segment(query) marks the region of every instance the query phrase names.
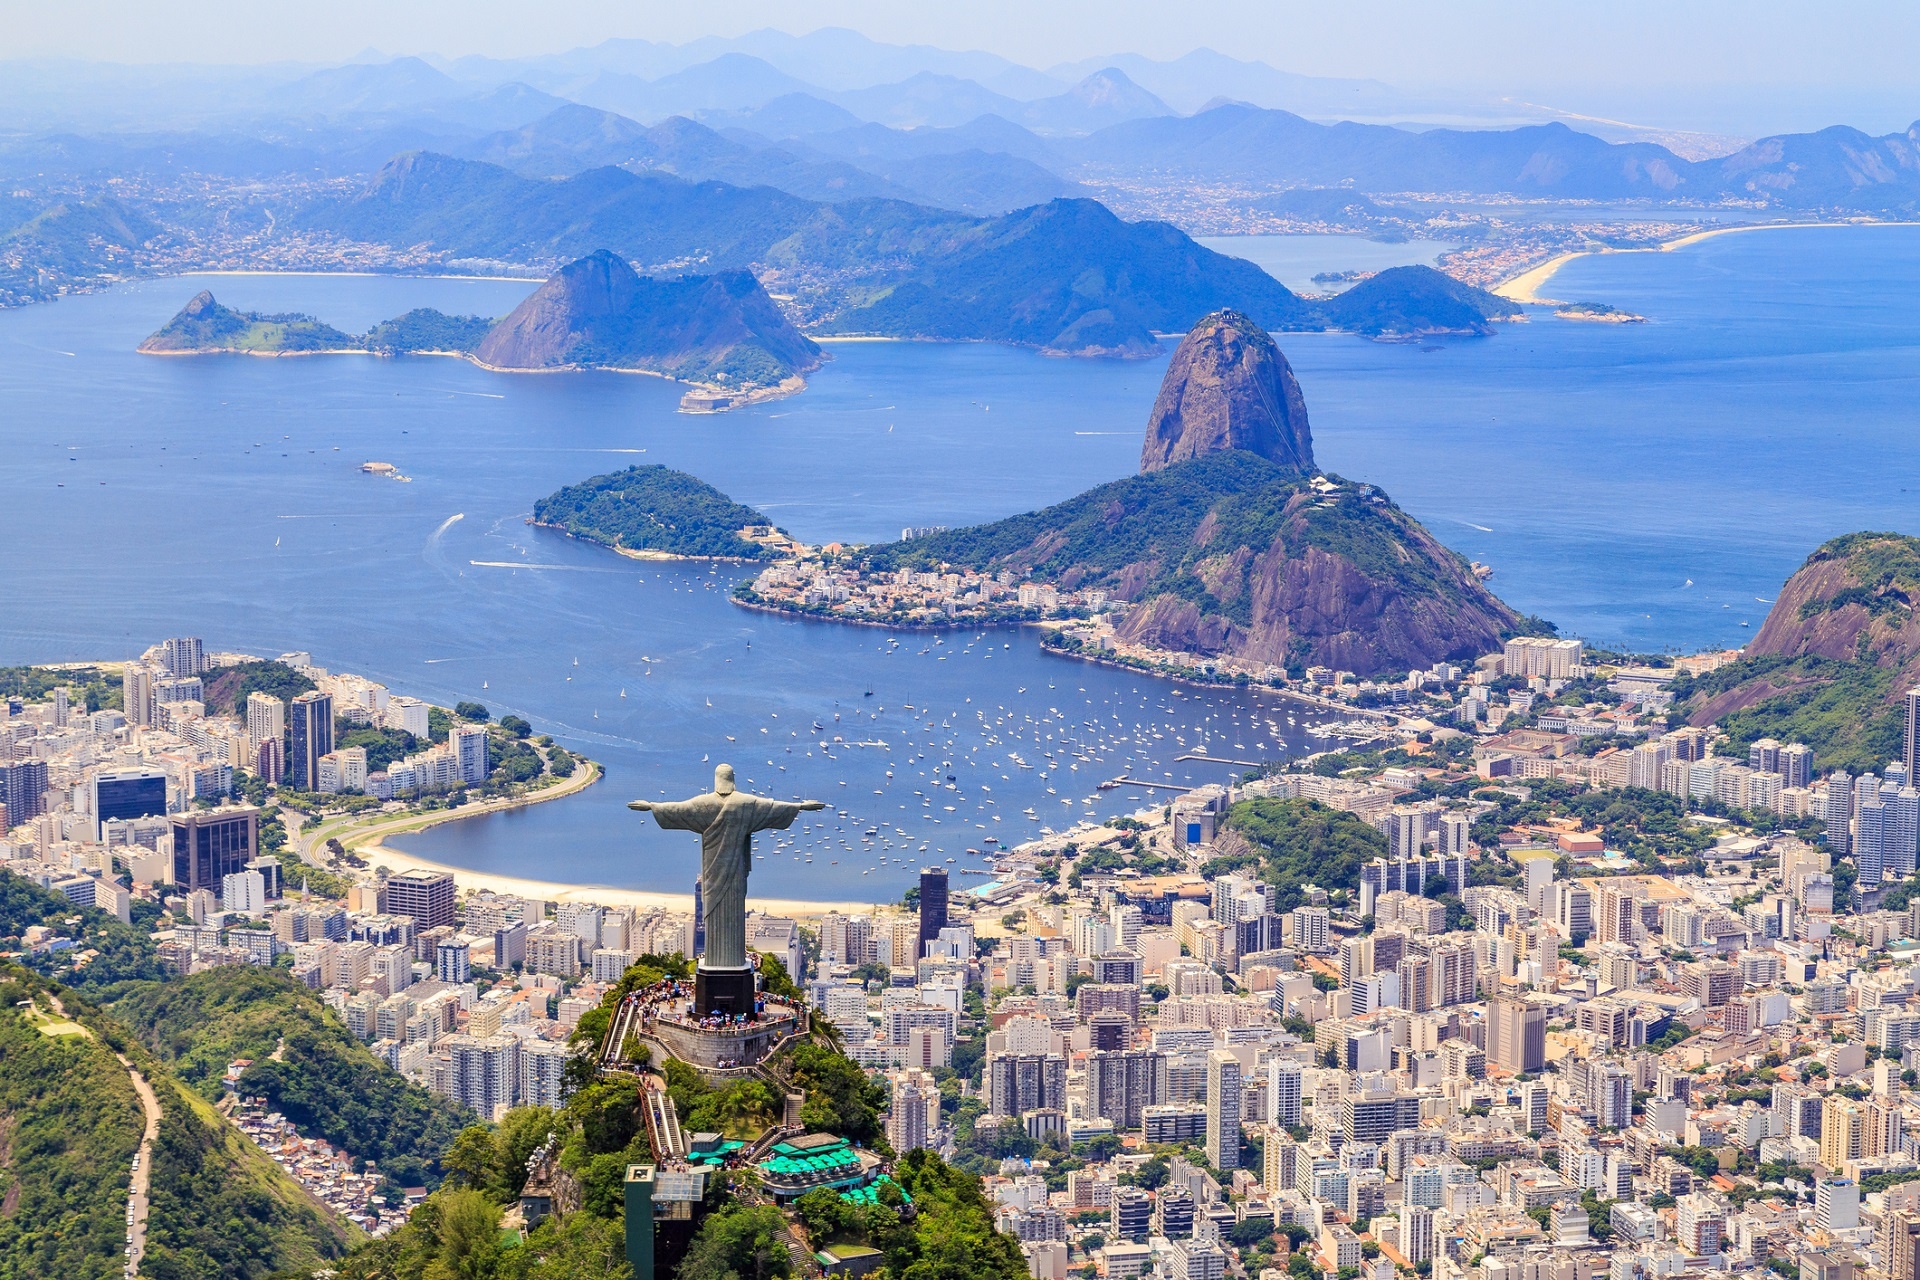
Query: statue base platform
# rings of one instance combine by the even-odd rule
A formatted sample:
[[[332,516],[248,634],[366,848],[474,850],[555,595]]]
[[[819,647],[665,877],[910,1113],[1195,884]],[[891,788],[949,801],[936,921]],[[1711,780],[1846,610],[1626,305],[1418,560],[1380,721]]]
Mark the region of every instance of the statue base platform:
[[[716,1029],[707,1029],[664,1021],[656,1022],[650,1033],[675,1057],[706,1072],[719,1072],[752,1066],[764,1060],[781,1040],[795,1031],[796,1020],[789,1014],[783,1017]]]
[[[751,1017],[754,1011],[756,990],[756,971],[750,967],[734,969],[711,969],[701,965],[696,967],[693,1013],[696,1019],[715,1014],[731,1017],[744,1014]]]

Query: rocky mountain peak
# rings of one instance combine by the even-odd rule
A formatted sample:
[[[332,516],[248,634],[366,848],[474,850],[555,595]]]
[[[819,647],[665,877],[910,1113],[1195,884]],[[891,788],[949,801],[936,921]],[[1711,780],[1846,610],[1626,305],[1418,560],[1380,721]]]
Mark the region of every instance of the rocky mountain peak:
[[[1300,387],[1287,360],[1263,328],[1238,310],[1220,310],[1203,317],[1185,336],[1172,357],[1149,420],[1141,458],[1141,472],[1153,472],[1184,461],[1227,450],[1247,450],[1301,475],[1315,472],[1308,415]]]

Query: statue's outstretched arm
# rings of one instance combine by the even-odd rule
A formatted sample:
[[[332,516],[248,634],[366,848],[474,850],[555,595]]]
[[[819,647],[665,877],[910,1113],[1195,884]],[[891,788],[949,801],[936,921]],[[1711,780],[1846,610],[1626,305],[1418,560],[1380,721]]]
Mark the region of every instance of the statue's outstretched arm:
[[[644,800],[634,800],[629,803],[627,807],[631,810],[647,812],[645,811],[651,811],[653,807],[652,803]]]
[[[815,800],[811,800],[798,803],[798,808],[803,811],[817,811],[825,809],[828,806],[823,802]]]

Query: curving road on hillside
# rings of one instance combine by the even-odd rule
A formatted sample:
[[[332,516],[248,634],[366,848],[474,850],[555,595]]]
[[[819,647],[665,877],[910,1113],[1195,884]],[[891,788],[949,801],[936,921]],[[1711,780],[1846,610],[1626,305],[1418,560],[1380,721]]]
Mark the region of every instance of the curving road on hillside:
[[[129,1250],[126,1274],[131,1278],[138,1274],[146,1245],[152,1151],[152,1145],[157,1136],[161,1113],[159,1102],[149,1083],[127,1058],[116,1054],[128,1073],[145,1113],[145,1125],[130,1188]]]
[[[128,1258],[125,1274],[130,1279],[137,1275],[145,1250],[148,1218],[152,1149],[161,1119],[161,1110],[158,1098],[148,1082],[127,1057],[116,1052],[115,1056],[127,1071],[144,1112],[144,1128],[131,1176],[128,1206]],[[62,1018],[71,1021],[58,997],[49,993],[48,999],[55,1012]],[[80,1033],[92,1038],[92,1031],[81,1027]]]

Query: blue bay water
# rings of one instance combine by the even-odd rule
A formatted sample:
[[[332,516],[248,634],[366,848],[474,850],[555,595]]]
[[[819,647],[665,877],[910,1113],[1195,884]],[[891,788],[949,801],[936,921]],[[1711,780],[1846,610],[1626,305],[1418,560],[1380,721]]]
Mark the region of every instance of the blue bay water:
[[[922,637],[776,619],[726,603],[736,567],[637,564],[526,526],[532,501],[564,483],[637,461],[690,469],[809,540],[892,538],[904,524],[966,524],[1044,505],[1131,471],[1164,362],[1065,361],[987,344],[842,344],[802,396],[720,416],[677,415],[672,383],[616,374],[508,376],[445,359],[149,359],[131,349],[203,284],[239,308],[306,311],[353,330],[416,306],[501,315],[531,287],[518,282],[274,276],[161,280],[0,315],[0,450],[6,553],[0,560],[0,662],[123,657],[167,634],[200,633],[215,647],[271,653],[293,648],[441,702],[475,696],[607,761],[611,779],[578,798],[410,836],[404,846],[435,860],[532,877],[684,891],[695,851],[624,810],[625,799],[702,791],[722,758],[768,794],[816,796],[837,804],[756,866],[754,892],[780,896],[893,898],[922,864],[1073,819],[1134,808],[1146,793],[1093,787],[1118,772],[1182,783],[1220,779],[1228,768],[1173,759],[1194,749],[1251,760],[1318,747],[1279,699],[1192,691],[1043,655],[1025,632]],[[1632,308],[1652,322],[1623,327],[1558,322],[1545,310],[1489,339],[1386,346],[1335,334],[1282,337],[1303,386],[1323,467],[1378,483],[1464,555],[1491,563],[1501,596],[1598,643],[1686,649],[1742,643],[1787,574],[1825,537],[1858,528],[1911,529],[1920,464],[1912,403],[1920,366],[1920,228],[1853,228],[1731,234],[1666,254],[1611,255],[1569,263],[1547,292]],[[392,461],[413,480],[403,485],[357,472],[365,459]]]
[[[1345,286],[1317,282],[1312,278],[1320,272],[1377,271],[1404,265],[1435,265],[1441,256],[1459,246],[1449,242],[1429,240],[1378,241],[1355,235],[1322,235],[1290,234],[1201,237],[1197,242],[1216,251],[1252,261],[1296,292],[1324,294],[1337,291]]]

